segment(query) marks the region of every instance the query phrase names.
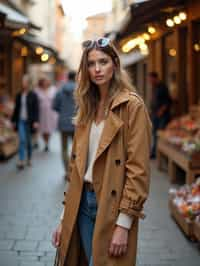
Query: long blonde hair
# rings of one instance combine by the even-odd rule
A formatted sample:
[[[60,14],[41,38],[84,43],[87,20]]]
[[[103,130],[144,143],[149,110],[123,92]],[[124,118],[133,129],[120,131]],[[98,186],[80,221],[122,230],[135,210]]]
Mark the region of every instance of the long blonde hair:
[[[109,90],[109,105],[113,99],[120,91],[124,90],[128,90],[133,91],[135,90],[126,71],[122,68],[119,56],[116,49],[110,41],[106,47],[100,47],[94,46],[90,48],[84,48],[79,68],[77,74],[77,87],[74,94],[77,112],[73,120],[76,125],[82,124],[86,124],[90,119],[94,119],[97,109],[98,103],[100,99],[100,96],[98,88],[90,79],[88,69],[88,55],[90,51],[94,49],[99,50],[105,53],[110,56],[115,66],[114,71]]]

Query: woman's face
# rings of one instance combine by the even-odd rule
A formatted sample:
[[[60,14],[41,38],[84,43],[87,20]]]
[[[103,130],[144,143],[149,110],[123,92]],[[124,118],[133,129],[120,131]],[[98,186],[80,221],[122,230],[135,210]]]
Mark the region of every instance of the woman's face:
[[[94,49],[88,53],[88,68],[89,74],[91,81],[97,85],[98,86],[104,86],[109,84],[112,78],[114,70],[114,64],[111,57],[102,51]]]

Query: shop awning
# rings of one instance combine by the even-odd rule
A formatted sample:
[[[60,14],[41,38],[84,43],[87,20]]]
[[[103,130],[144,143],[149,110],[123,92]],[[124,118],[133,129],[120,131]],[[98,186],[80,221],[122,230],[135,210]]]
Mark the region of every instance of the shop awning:
[[[47,43],[44,42],[34,35],[30,34],[24,34],[26,35],[18,36],[16,39],[22,43],[25,46],[30,47],[28,48],[32,51],[30,55],[31,55],[33,62],[41,62],[41,55],[43,54],[47,54],[49,58],[55,58],[57,63],[58,64],[65,65],[65,61],[60,58],[59,55],[58,51],[53,47]],[[37,53],[39,49],[40,51],[41,52]]]
[[[133,3],[131,6],[131,15],[129,20],[118,33],[117,36],[117,41],[126,38],[130,35],[134,33],[142,31],[144,27],[146,24],[158,21],[164,15],[167,9],[172,9],[178,7],[182,7],[186,2],[186,0],[150,0],[145,2],[137,3]]]
[[[17,38],[26,45],[29,46],[34,49],[38,47],[42,47],[46,52],[55,56],[57,56],[58,53],[55,48],[41,40],[37,37],[33,35],[29,34],[25,34],[27,35],[24,35]]]
[[[14,28],[26,27],[25,28],[31,27],[36,29],[40,29],[41,28],[37,26],[32,23],[27,16],[24,15],[15,9],[9,6],[2,3],[0,3],[0,14],[4,15],[5,17],[4,23],[5,27]]]
[[[146,56],[142,54],[138,51],[134,51],[128,54],[120,54],[120,56],[123,67],[127,67],[138,62],[138,61],[142,61],[141,60],[146,58]]]

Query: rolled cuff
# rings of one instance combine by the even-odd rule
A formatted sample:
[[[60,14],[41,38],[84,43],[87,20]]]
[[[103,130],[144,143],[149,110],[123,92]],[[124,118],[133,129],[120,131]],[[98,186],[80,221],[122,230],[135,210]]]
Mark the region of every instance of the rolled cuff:
[[[145,218],[145,214],[142,212],[143,208],[137,204],[135,203],[137,202],[129,199],[122,199],[121,203],[120,204],[120,212],[122,212],[130,216],[135,216],[139,218],[143,219]]]
[[[117,219],[116,224],[127,229],[130,229],[132,225],[133,221],[134,218],[124,213],[120,212]]]

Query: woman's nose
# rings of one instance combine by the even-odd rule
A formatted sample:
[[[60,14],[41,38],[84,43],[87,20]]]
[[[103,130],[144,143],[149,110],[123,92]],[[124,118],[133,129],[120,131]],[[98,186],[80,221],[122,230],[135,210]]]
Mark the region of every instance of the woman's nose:
[[[96,64],[95,67],[95,71],[98,72],[100,71],[100,67],[99,64]]]

